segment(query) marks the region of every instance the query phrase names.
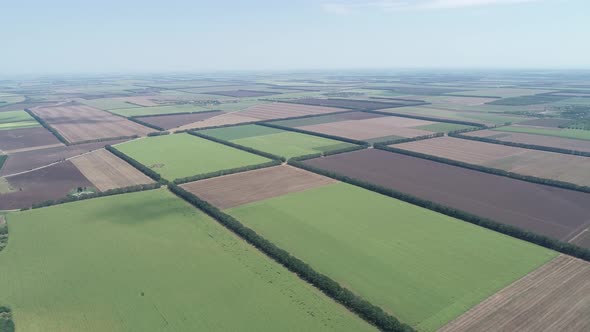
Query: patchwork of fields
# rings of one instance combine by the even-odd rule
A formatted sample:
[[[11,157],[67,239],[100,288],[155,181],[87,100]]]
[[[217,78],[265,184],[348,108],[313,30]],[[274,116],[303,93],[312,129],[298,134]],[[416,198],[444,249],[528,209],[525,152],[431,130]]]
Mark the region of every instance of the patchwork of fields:
[[[146,138],[116,145],[115,148],[157,172],[166,179],[171,180],[228,169],[264,163],[269,161],[269,159],[252,154],[201,138],[187,134],[176,134],[163,136]]]
[[[369,331],[373,328],[271,260],[257,253],[255,249],[233,235],[213,220],[165,190],[154,190],[97,199],[12,214],[7,218],[10,225],[10,243],[0,254],[0,303],[10,303],[18,330],[31,331],[41,326],[47,331],[123,331],[131,329],[145,331],[211,330],[294,331],[304,330]],[[229,313],[234,319],[226,319]]]
[[[243,125],[223,128],[201,130],[202,133],[213,137],[256,149],[261,151],[288,158],[316,153],[325,152],[355,146],[352,144],[325,138],[257,125]]]
[[[590,184],[590,80],[581,73],[437,73],[415,72],[370,74],[366,72],[343,73],[180,74],[20,80],[0,79],[0,331],[43,331],[396,331],[588,331],[590,327],[590,197],[585,191]]]

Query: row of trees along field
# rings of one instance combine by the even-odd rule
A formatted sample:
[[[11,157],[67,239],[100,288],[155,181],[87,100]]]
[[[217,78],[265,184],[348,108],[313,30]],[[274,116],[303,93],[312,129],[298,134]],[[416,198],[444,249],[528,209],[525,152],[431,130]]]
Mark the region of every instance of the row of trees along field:
[[[276,261],[295,273],[301,278],[315,286],[327,295],[331,297],[383,331],[414,331],[411,327],[400,322],[394,317],[388,314],[378,307],[359,297],[330,278],[312,269],[309,265],[280,248],[256,233],[255,231],[245,226],[231,216],[222,212],[221,210],[180,187],[174,184],[168,186],[171,191],[197,208],[203,211],[215,219],[227,228],[241,237]]]
[[[124,160],[131,165],[142,172],[144,174],[156,181],[163,183],[161,184],[165,184],[168,182],[162,178],[160,174],[147,167],[141,163],[127,155],[121,152],[115,148],[110,145],[108,145],[104,148],[109,151],[118,157]]]
[[[474,224],[520,239],[566,254],[588,261],[590,261],[590,250],[577,246],[573,244],[564,242],[531,232],[509,225],[504,224],[485,218],[480,217],[460,210],[449,207],[388,188],[375,184],[342,175],[306,164],[298,160],[290,159],[289,164],[306,170],[357,186],[388,196],[437,212]]]

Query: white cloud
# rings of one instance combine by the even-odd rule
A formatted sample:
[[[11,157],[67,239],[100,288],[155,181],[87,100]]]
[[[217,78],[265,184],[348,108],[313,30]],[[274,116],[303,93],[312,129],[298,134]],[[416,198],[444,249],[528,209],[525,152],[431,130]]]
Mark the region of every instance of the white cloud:
[[[375,9],[387,11],[410,10],[425,10],[448,9],[489,6],[496,5],[503,5],[527,3],[539,2],[543,0],[413,0],[383,0],[381,1],[373,1],[365,2],[359,1],[337,2],[323,4],[322,8],[327,12],[335,14],[348,14],[361,9]]]

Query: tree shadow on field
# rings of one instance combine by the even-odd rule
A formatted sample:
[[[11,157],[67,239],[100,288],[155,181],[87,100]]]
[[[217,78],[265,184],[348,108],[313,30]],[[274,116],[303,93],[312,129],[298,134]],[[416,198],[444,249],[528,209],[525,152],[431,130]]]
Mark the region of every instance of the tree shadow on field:
[[[135,200],[122,204],[117,203],[112,205],[106,204],[93,215],[94,219],[100,222],[107,221],[117,224],[126,225],[136,225],[159,221],[163,218],[175,213],[179,213],[178,205],[174,204],[170,204],[170,197],[162,196],[157,197],[147,197]]]

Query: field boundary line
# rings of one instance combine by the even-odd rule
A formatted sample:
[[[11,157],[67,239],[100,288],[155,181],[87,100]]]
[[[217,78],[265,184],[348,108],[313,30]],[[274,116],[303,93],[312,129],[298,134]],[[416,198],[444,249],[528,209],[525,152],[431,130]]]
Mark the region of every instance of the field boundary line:
[[[393,112],[386,112],[375,110],[366,110],[361,112],[370,113],[383,115],[390,116],[394,116],[421,120],[437,122],[465,125],[469,126],[476,127],[483,129],[489,127],[481,123],[457,120],[447,119],[443,119],[432,117],[423,116],[410,114],[399,113]]]
[[[175,195],[207,214],[226,228],[276,262],[295,274],[301,279],[309,283],[336,302],[341,304],[367,322],[383,331],[404,332],[415,331],[412,327],[400,322],[397,318],[387,313],[381,308],[358,296],[329,277],[316,271],[309,265],[260,235],[230,215],[225,213],[201,198],[171,182],[167,188]]]
[[[464,162],[438,156],[394,147],[383,144],[375,144],[374,147],[381,150],[391,152],[402,154],[450,165],[486,173],[494,175],[507,177],[517,180],[529,182],[537,184],[550,186],[562,189],[577,191],[585,193],[590,193],[590,187],[586,186],[581,186],[573,183],[538,177],[526,175],[495,168],[474,164]],[[406,142],[401,142],[393,144],[400,144]]]
[[[471,140],[484,142],[494,144],[504,145],[513,147],[517,147],[535,150],[565,154],[572,155],[587,157],[590,157],[590,152],[558,148],[551,147],[539,145],[498,140],[492,138],[463,135],[460,133],[449,133],[448,136],[458,138]],[[538,136],[544,136],[543,134]]]
[[[585,260],[590,262],[590,249],[583,248],[576,245],[531,232],[515,226],[502,223],[457,209],[453,208],[431,201],[426,200],[418,197],[376,184],[360,180],[337,173],[312,166],[302,163],[303,159],[290,159],[287,164],[325,176],[390,197],[424,208],[494,231],[553,250]]]
[[[264,122],[257,124],[259,125],[271,128],[279,129],[287,131],[295,132],[308,135],[325,138],[335,140],[341,141],[347,143],[358,145],[371,145],[368,142],[360,140],[351,139],[339,136],[324,134],[322,133],[305,130],[298,128],[290,127],[274,124],[270,122]]]

